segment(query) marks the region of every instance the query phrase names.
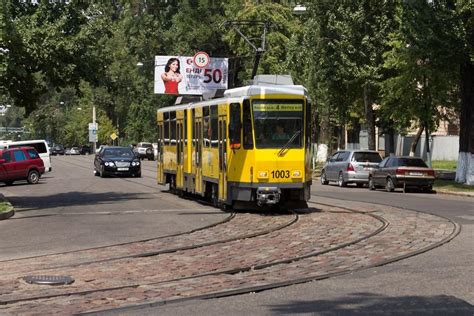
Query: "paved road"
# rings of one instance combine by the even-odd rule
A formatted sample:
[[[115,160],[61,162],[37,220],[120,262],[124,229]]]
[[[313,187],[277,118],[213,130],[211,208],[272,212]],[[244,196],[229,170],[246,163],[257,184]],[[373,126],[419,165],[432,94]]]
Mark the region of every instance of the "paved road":
[[[366,189],[344,188],[314,184],[313,200],[323,203],[344,206],[363,206],[365,202],[372,202],[428,212],[447,217],[463,225],[461,234],[448,244],[412,258],[373,269],[369,269],[338,277],[251,294],[211,300],[186,302],[127,312],[131,315],[156,314],[182,315],[197,314],[207,315],[236,314],[338,314],[342,313],[359,314],[386,312],[417,315],[424,312],[432,314],[461,314],[472,315],[474,296],[472,288],[473,280],[473,199],[436,195],[371,192]],[[102,179],[93,177],[89,164],[92,157],[54,157],[53,164],[55,170],[36,186],[20,185],[0,188],[16,207],[19,212],[14,218],[0,223],[0,239],[12,241],[1,245],[0,259],[16,258],[39,254],[78,249],[149,238],[199,227],[222,219],[227,215],[199,203],[179,199],[161,192],[161,188],[154,183],[154,168],[152,162],[144,162],[144,179]],[[393,211],[395,217],[401,215],[403,211]],[[160,205],[156,203],[156,195],[160,195]],[[367,203],[367,207],[378,207]]]
[[[156,185],[156,168],[153,161],[143,161],[142,178],[106,178],[94,177],[92,164],[93,156],[52,156],[53,172],[45,174],[37,185],[29,185],[19,182],[10,187],[0,184],[0,190],[16,208],[16,215],[7,221],[0,221],[0,237],[7,237],[15,243],[2,243],[0,247],[0,260],[5,259],[60,252],[107,245],[162,236],[193,229],[223,219],[226,215],[217,209],[191,201],[179,199],[165,191],[166,187]],[[157,196],[161,197],[157,204]]]

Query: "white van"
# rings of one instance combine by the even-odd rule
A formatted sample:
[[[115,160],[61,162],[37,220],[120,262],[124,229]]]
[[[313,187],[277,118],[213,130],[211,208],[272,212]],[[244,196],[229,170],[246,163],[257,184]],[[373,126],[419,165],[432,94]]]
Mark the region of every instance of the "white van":
[[[30,147],[34,147],[43,161],[45,169],[45,172],[49,172],[52,170],[50,154],[49,146],[45,140],[25,140],[23,141],[0,141],[0,149],[5,148],[12,148],[23,147],[27,146]]]

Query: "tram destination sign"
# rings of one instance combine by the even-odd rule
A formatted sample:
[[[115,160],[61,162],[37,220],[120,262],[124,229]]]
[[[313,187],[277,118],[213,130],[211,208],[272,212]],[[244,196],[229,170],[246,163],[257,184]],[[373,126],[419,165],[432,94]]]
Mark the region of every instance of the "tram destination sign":
[[[253,110],[257,112],[293,112],[302,111],[303,107],[303,105],[299,103],[293,104],[277,104],[273,103],[269,104],[263,103],[258,103],[253,105]]]

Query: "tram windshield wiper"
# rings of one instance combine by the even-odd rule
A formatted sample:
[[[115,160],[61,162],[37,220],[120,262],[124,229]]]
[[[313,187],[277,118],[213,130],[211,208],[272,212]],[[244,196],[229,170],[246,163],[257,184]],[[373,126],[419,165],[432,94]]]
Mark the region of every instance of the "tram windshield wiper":
[[[288,141],[285,145],[282,146],[278,153],[278,156],[281,156],[283,153],[296,138],[301,132],[301,130],[297,130]]]

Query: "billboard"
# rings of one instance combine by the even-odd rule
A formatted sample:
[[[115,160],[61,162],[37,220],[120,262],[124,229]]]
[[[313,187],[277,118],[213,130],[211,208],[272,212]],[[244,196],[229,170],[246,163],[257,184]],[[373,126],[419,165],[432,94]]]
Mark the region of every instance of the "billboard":
[[[154,93],[159,94],[194,95],[202,95],[205,91],[220,89],[227,89],[228,81],[228,58],[209,58],[207,54],[200,52],[193,57],[173,56],[155,56]]]

